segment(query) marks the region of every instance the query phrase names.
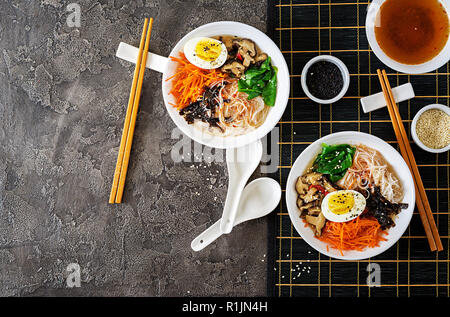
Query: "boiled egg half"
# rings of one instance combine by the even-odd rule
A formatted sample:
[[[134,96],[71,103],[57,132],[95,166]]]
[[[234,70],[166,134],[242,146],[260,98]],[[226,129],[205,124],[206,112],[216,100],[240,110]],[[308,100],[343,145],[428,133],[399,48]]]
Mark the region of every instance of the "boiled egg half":
[[[228,55],[227,49],[224,43],[215,39],[206,37],[200,37],[198,38],[194,38],[190,40],[185,44],[184,49],[184,53],[188,61],[194,65],[200,68],[205,69],[213,69],[221,67],[225,63],[227,59]]]
[[[347,222],[359,217],[366,207],[366,200],[364,196],[360,193],[356,191],[350,190],[340,190],[331,193],[325,196],[322,202],[321,210],[325,218],[330,221],[335,222]]]

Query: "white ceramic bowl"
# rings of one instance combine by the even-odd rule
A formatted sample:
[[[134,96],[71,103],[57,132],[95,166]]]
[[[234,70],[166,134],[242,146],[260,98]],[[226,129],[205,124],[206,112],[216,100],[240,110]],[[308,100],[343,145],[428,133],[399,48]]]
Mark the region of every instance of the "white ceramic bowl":
[[[225,21],[223,22],[216,22],[204,25],[194,30],[181,39],[173,49],[169,55],[178,57],[186,42],[193,37],[209,37],[221,35],[232,35],[251,39],[257,44],[261,51],[266,53],[271,57],[272,65],[278,68],[278,73],[277,77],[278,83],[276,100],[265,121],[260,127],[245,135],[228,137],[214,136],[200,130],[192,125],[189,125],[185,120],[171,104],[176,104],[173,96],[168,94],[171,89],[172,83],[165,80],[171,77],[175,72],[177,67],[177,63],[169,61],[163,74],[162,89],[165,105],[170,116],[179,129],[185,134],[194,140],[204,145],[215,148],[232,148],[244,146],[264,137],[273,129],[281,118],[284,112],[288,102],[290,90],[290,80],[289,71],[285,60],[281,52],[277,46],[267,35],[255,28],[248,25],[236,22]]]
[[[425,111],[433,109],[438,109],[443,111],[449,115],[450,115],[450,108],[447,106],[439,104],[432,104],[422,108],[415,116],[412,122],[411,127],[411,134],[414,141],[419,147],[426,151],[433,153],[442,153],[446,152],[450,150],[450,144],[445,147],[441,149],[436,149],[430,148],[423,144],[417,135],[416,128],[417,122],[420,117]]]
[[[409,74],[418,74],[430,72],[435,70],[446,64],[450,59],[450,40],[448,40],[446,45],[440,53],[436,57],[429,61],[421,64],[413,65],[403,64],[396,61],[386,55],[377,42],[375,34],[375,26],[379,9],[385,0],[373,0],[368,9],[368,12],[366,18],[366,35],[370,46],[376,56],[387,66],[396,71]],[[439,0],[443,5],[448,15],[450,12],[450,0]]]
[[[324,137],[318,140],[306,148],[299,156],[296,160],[291,170],[287,181],[286,190],[286,202],[290,218],[295,228],[300,235],[308,244],[319,252],[330,257],[346,260],[358,260],[370,258],[378,255],[388,249],[398,241],[409,225],[415,206],[415,193],[413,179],[408,167],[400,154],[394,148],[384,141],[377,137],[365,133],[349,131],[332,134]],[[297,196],[295,185],[298,177],[303,175],[311,163],[320,152],[322,143],[331,144],[349,144],[354,145],[363,144],[377,150],[382,153],[384,157],[396,173],[402,184],[404,191],[404,197],[403,202],[409,205],[407,209],[401,211],[395,221],[395,227],[390,228],[386,237],[388,241],[382,241],[379,247],[373,248],[368,248],[362,252],[356,251],[346,251],[342,257],[339,251],[331,248],[327,251],[327,244],[315,238],[313,231],[309,227],[305,227],[296,204]]]
[[[301,78],[301,85],[306,95],[312,100],[317,103],[322,104],[329,104],[334,103],[342,98],[346,93],[349,87],[350,81],[350,77],[348,69],[344,63],[339,59],[333,56],[327,55],[320,55],[311,59],[304,67],[302,71]],[[331,99],[325,100],[317,98],[311,94],[308,88],[306,81],[307,73],[310,67],[315,63],[320,61],[325,61],[330,62],[336,65],[340,69],[343,79],[343,87],[340,93],[335,97]]]

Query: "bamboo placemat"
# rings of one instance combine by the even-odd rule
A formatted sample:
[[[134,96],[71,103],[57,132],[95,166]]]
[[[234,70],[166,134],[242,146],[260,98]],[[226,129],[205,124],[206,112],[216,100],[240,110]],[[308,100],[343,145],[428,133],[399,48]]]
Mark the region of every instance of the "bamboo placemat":
[[[288,175],[295,159],[311,143],[321,137],[331,133],[349,130],[366,132],[380,137],[397,148],[397,144],[387,109],[381,109],[369,114],[363,113],[359,98],[382,91],[376,73],[377,68],[386,68],[392,87],[409,82],[413,85],[417,98],[398,105],[408,132],[414,115],[423,107],[433,103],[450,104],[449,63],[433,73],[411,75],[398,73],[384,66],[369,48],[364,29],[368,1],[344,0],[269,0],[268,31],[283,52],[291,74],[291,93],[289,103],[279,124],[280,138],[279,142],[280,160],[278,172],[272,176],[285,188]],[[339,261],[320,254],[303,241],[291,223],[283,196],[280,207],[271,215],[268,262],[268,296],[310,296],[314,297],[343,296],[367,297],[386,296],[423,296],[450,297],[450,261],[448,248],[450,244],[450,153],[434,154],[423,151],[412,143],[413,150],[439,230],[445,250],[439,253],[430,252],[426,237],[416,208],[410,226],[398,243],[378,257],[362,261]],[[347,66],[351,74],[350,88],[343,99],[332,105],[318,105],[309,100],[304,94],[300,84],[300,75],[303,67],[309,59],[320,54],[328,54],[340,58]],[[368,264],[379,264],[381,283],[379,287],[368,287]]]

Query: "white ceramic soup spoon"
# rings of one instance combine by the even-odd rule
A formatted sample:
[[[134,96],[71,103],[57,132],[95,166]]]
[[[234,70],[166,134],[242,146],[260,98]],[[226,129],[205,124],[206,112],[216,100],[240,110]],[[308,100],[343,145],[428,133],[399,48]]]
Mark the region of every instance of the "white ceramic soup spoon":
[[[243,191],[234,224],[235,226],[247,221],[263,217],[269,214],[276,208],[280,201],[282,192],[279,183],[270,178],[263,177],[255,180],[248,184]],[[191,242],[191,246],[194,251],[200,251],[213,242],[222,235],[220,228],[220,219]]]
[[[229,178],[227,195],[221,220],[220,227],[222,233],[230,233],[232,230],[237,212],[238,206],[242,192],[248,180],[260,163],[262,156],[263,149],[261,140],[256,140],[258,141],[242,147],[227,149],[226,152],[226,156]]]

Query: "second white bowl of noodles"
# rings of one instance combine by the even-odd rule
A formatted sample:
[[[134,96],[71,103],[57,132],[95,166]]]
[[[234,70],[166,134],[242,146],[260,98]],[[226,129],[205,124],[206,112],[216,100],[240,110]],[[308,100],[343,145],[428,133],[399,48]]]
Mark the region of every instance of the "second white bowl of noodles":
[[[400,154],[390,145],[381,139],[365,133],[349,131],[336,133],[324,137],[311,144],[302,152],[296,160],[291,170],[287,181],[286,190],[286,202],[290,218],[296,230],[303,239],[312,247],[322,254],[335,258],[345,260],[360,260],[370,258],[378,255],[387,250],[399,240],[409,225],[415,206],[415,193],[413,179],[408,167]],[[387,241],[382,241],[378,247],[372,248],[367,248],[363,251],[344,251],[344,255],[341,255],[339,251],[328,246],[327,251],[327,244],[319,240],[314,236],[314,232],[310,227],[306,227],[303,221],[300,217],[300,213],[296,204],[297,198],[297,193],[295,187],[298,177],[303,175],[310,166],[316,157],[321,151],[323,142],[330,145],[335,144],[365,145],[380,152],[398,177],[403,187],[404,195],[402,202],[408,204],[408,208],[401,211],[394,221],[396,225],[388,230]]]
[[[182,38],[173,49],[170,56],[179,56],[186,42],[195,37],[209,37],[229,35],[250,39],[256,43],[260,50],[270,56],[272,65],[278,68],[277,79],[277,93],[275,104],[270,110],[266,119],[262,125],[255,129],[245,134],[237,136],[227,136],[213,135],[195,127],[187,123],[184,119],[173,106],[176,102],[173,96],[169,94],[172,86],[172,82],[166,80],[176,74],[177,63],[169,61],[163,75],[162,86],[163,95],[167,111],[174,122],[182,132],[197,142],[210,147],[217,148],[234,148],[243,146],[254,142],[266,136],[276,125],[281,118],[287,105],[290,91],[290,80],[288,67],[282,53],[275,43],[265,34],[259,30],[251,26],[241,23],[230,21],[223,21],[206,24],[192,31]]]

